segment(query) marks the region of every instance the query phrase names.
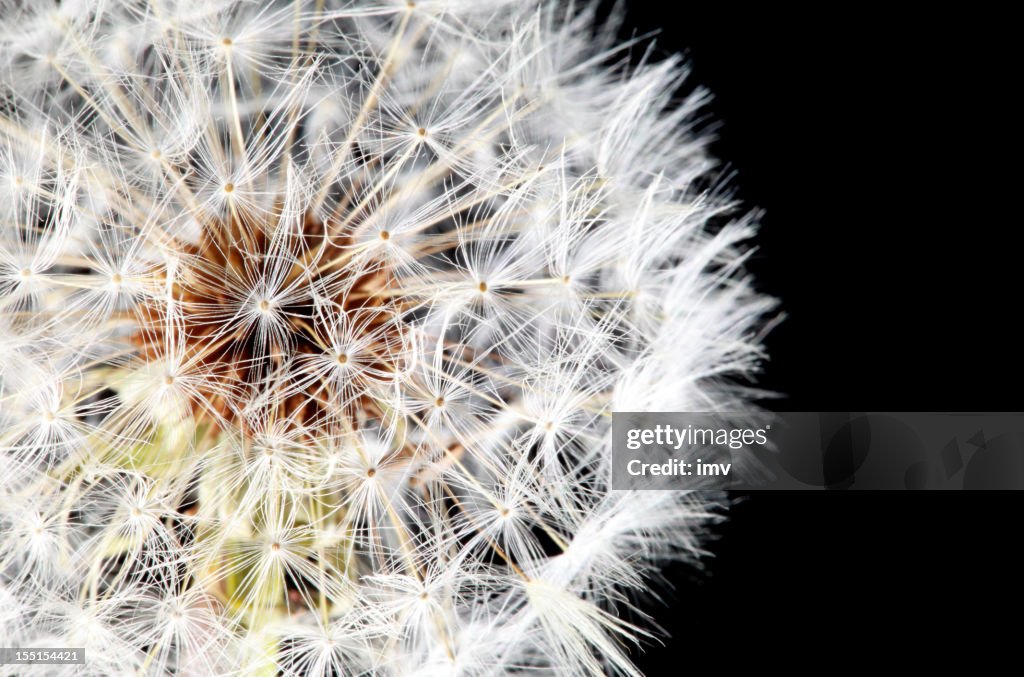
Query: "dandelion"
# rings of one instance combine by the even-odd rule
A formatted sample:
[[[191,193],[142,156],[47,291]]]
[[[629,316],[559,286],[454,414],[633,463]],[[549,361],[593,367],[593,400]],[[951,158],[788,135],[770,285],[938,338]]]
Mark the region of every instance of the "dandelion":
[[[614,410],[729,410],[751,396],[736,384],[759,369],[762,319],[774,304],[755,292],[742,266],[755,219],[737,210],[714,173],[696,117],[707,97],[700,88],[677,100],[686,71],[678,57],[630,65],[628,46],[615,44],[614,26],[597,25],[595,7],[537,0],[296,2],[3,2],[0,12],[0,633],[11,645],[86,646],[84,674],[415,675],[501,674],[530,669],[562,674],[637,674],[627,649],[651,636],[635,603],[663,562],[700,556],[701,533],[720,513],[709,495],[610,491],[610,413]]]

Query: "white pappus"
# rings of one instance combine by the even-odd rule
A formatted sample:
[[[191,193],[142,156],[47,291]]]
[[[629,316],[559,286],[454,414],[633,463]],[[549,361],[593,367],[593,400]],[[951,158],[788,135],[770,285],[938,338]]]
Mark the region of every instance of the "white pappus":
[[[628,650],[657,632],[634,603],[666,560],[701,556],[701,534],[722,512],[704,493],[610,491],[610,412],[731,409],[753,397],[742,383],[759,370],[765,319],[775,303],[756,292],[743,265],[757,218],[738,212],[707,154],[698,118],[708,95],[682,85],[687,70],[678,58],[630,60],[632,45],[617,44],[615,19],[600,24],[595,5],[536,0],[331,0],[285,2],[125,0],[1,1],[0,8],[0,631],[4,646],[85,646],[87,661],[75,674],[360,675],[638,674]]]

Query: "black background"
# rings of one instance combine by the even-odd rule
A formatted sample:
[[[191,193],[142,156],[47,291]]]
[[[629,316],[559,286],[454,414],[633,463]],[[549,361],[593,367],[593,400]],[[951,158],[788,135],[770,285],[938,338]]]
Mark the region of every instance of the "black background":
[[[766,210],[751,267],[764,291],[780,299],[786,318],[767,339],[770,361],[757,383],[783,396],[767,405],[781,411],[1019,411],[1020,335],[1011,325],[1021,317],[1018,176],[1009,135],[998,130],[1018,78],[1000,73],[1010,62],[1009,17],[961,9],[899,13],[885,6],[779,8],[638,1],[627,3],[623,39],[655,31],[657,53],[685,52],[693,68],[692,81],[709,87],[715,97],[710,110],[720,123],[713,151],[734,174],[743,204]],[[742,497],[720,528],[703,570],[681,565],[668,568],[661,602],[644,605],[671,638],[636,655],[645,675],[680,674],[708,660],[726,668],[743,659],[783,668],[873,665],[887,648],[903,659],[993,656],[992,649],[962,639],[979,630],[996,637],[995,611],[1018,605],[1024,596],[1020,517],[1024,496],[1011,492],[820,492],[759,492]]]

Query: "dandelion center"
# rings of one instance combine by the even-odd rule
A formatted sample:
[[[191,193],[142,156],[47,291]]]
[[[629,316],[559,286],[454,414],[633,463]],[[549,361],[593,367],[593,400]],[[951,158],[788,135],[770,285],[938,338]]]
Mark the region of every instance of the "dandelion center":
[[[182,361],[201,374],[191,401],[194,416],[222,429],[239,428],[246,432],[245,413],[265,404],[268,394],[278,393],[268,415],[285,418],[293,429],[302,429],[311,436],[321,436],[334,425],[351,426],[353,418],[380,418],[384,408],[372,383],[338,385],[310,379],[309,359],[325,355],[339,365],[350,365],[350,354],[329,349],[339,322],[354,329],[348,339],[362,341],[374,373],[382,377],[397,371],[395,346],[404,342],[405,329],[396,305],[402,300],[387,292],[390,276],[386,263],[372,259],[339,265],[361,250],[349,234],[342,234],[343,215],[326,224],[308,213],[300,216],[285,214],[281,203],[268,212],[237,206],[224,215],[207,221],[196,244],[182,246],[182,263],[163,284],[171,289],[172,304],[162,297],[144,299],[136,310],[141,320],[134,339],[149,359],[164,359],[174,320],[179,320],[185,351]],[[248,297],[253,318],[240,310],[239,300]]]

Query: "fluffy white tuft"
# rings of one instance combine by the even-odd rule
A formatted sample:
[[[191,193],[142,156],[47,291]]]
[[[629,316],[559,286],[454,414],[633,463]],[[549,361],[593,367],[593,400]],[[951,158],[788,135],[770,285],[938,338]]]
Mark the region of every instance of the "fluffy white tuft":
[[[0,8],[0,631],[6,645],[86,646],[85,674],[483,675],[535,670],[556,674],[637,674],[626,649],[647,636],[643,614],[631,605],[666,559],[699,557],[702,530],[719,514],[708,495],[612,492],[608,484],[611,410],[729,410],[751,396],[736,384],[759,369],[762,321],[774,303],[754,292],[742,265],[755,221],[736,211],[716,177],[695,118],[708,98],[702,89],[677,99],[686,71],[677,58],[634,66],[591,6],[542,0],[390,0],[299,2],[81,0],[43,3],[2,0]]]

